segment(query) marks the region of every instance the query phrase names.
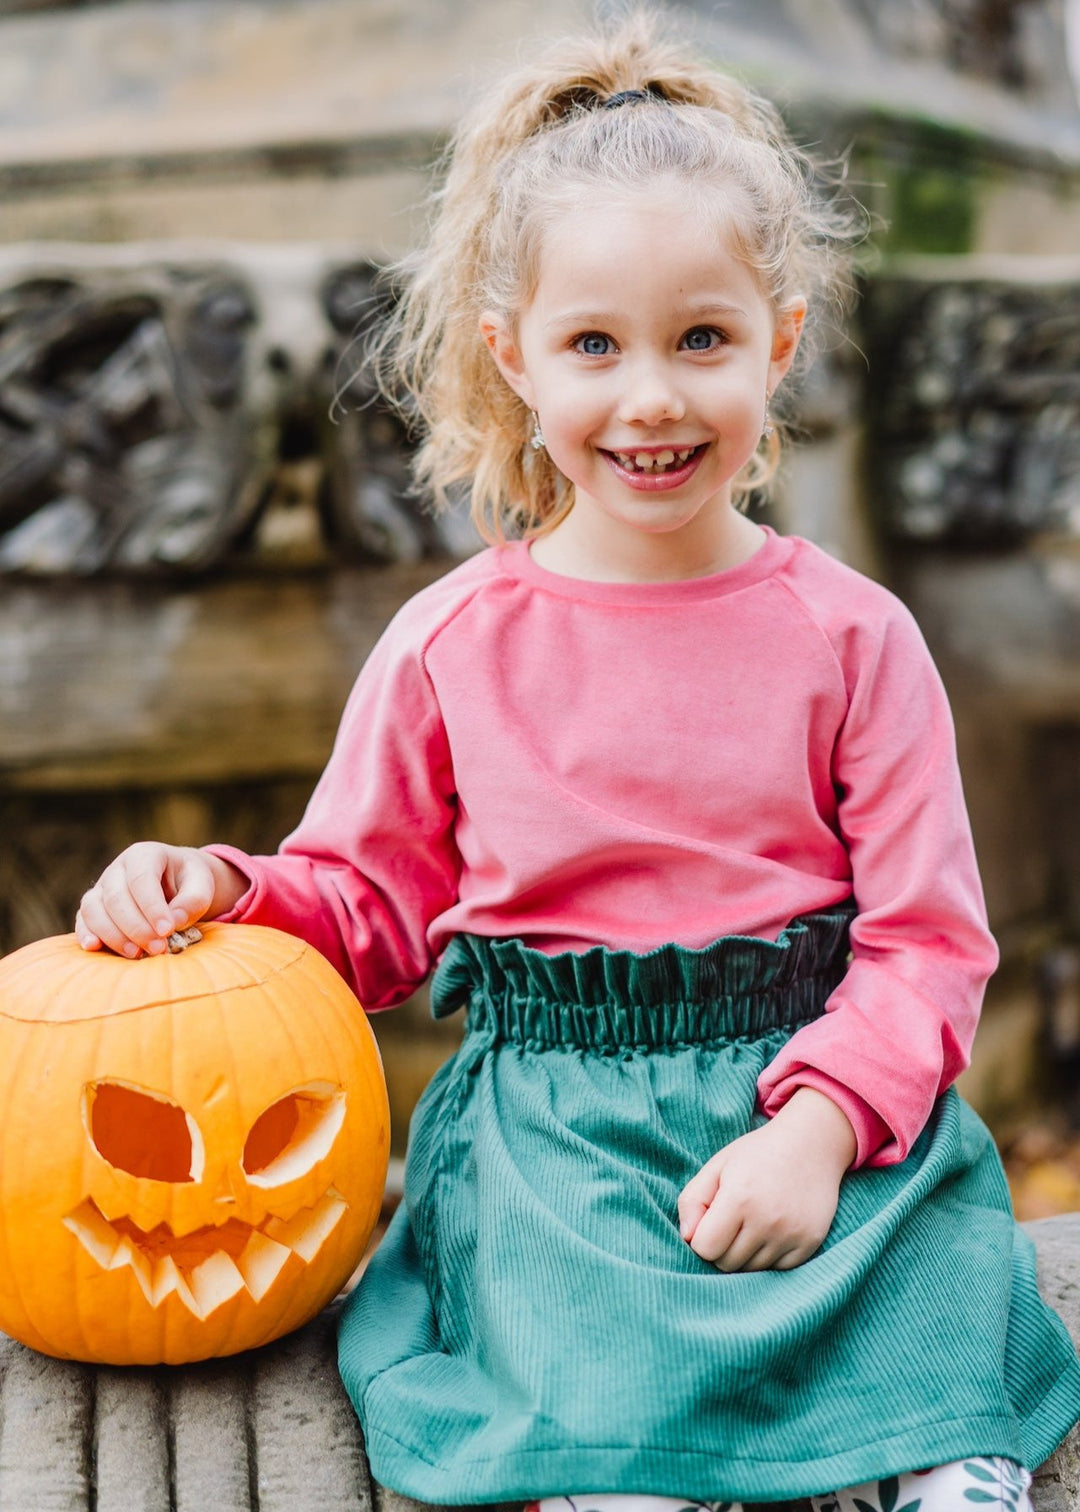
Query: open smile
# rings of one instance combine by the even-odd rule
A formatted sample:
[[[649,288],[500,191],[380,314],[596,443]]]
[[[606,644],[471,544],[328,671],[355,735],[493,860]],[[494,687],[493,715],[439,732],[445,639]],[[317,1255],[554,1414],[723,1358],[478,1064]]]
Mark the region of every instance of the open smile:
[[[632,487],[644,491],[666,490],[679,487],[693,475],[707,449],[707,443],[687,448],[655,448],[632,451],[614,451],[601,449],[602,455],[615,472]]]
[[[286,1220],[271,1216],[256,1227],[234,1218],[177,1237],[165,1222],[146,1232],[126,1216],[110,1222],[90,1198],[63,1221],[90,1254],[107,1271],[129,1266],[150,1305],[157,1308],[171,1292],[198,1318],[204,1318],[243,1289],[260,1302],[293,1255],[306,1264],[313,1260],[349,1206],[339,1192],[330,1187],[320,1201]]]

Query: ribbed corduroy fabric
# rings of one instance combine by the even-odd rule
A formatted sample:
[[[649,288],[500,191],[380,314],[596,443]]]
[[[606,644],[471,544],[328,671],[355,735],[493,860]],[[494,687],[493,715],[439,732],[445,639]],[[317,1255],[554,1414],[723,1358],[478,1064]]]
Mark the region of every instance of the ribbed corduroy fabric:
[[[1036,1294],[1032,1246],[1013,1221],[1003,1171],[987,1129],[954,1092],[947,1093],[904,1163],[849,1172],[826,1245],[797,1270],[727,1275],[699,1259],[679,1237],[676,1202],[683,1185],[717,1149],[763,1121],[755,1106],[757,1076],[799,1025],[817,1015],[845,969],[848,910],[798,920],[774,942],[734,937],[697,951],[669,945],[643,956],[601,949],[550,957],[515,942],[458,937],[443,958],[432,991],[437,1016],[467,1005],[465,1042],[432,1081],[413,1118],[403,1203],[343,1314],[340,1371],[362,1423],[373,1472],[382,1484],[425,1501],[458,1504],[594,1490],[752,1501],[802,1496],[979,1453],[1038,1465],[1080,1415],[1080,1366],[1064,1327]]]

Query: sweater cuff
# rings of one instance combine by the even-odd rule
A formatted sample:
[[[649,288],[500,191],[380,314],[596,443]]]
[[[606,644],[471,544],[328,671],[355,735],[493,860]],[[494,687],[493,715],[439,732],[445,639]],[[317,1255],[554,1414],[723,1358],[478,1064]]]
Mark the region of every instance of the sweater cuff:
[[[231,909],[214,917],[213,922],[231,923],[245,920],[255,902],[258,891],[258,879],[250,858],[245,852],[227,844],[214,843],[201,847],[205,852],[227,861],[243,874],[248,880],[248,887]]]
[[[828,1097],[848,1118],[856,1135],[857,1151],[850,1169],[856,1169],[868,1163],[883,1165],[892,1163],[885,1147],[892,1144],[898,1155],[900,1151],[895,1144],[893,1132],[883,1118],[860,1096],[826,1073],[811,1067],[804,1066],[779,1081],[760,1102],[763,1110],[770,1119],[780,1110],[800,1087],[809,1087]]]

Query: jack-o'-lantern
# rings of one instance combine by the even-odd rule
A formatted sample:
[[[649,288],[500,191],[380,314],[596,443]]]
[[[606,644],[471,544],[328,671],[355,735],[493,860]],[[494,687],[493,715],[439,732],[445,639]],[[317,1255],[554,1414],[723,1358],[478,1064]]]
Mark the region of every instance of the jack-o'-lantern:
[[[186,1362],[257,1346],[300,1326],[332,1298],[355,1269],[378,1219],[388,1159],[389,1115],[381,1063],[372,1032],[354,995],[320,954],[287,934],[257,926],[206,924],[201,940],[179,953],[128,959],[80,950],[73,935],[40,941],[0,960],[0,1328],[33,1348],[62,1357],[121,1364]]]

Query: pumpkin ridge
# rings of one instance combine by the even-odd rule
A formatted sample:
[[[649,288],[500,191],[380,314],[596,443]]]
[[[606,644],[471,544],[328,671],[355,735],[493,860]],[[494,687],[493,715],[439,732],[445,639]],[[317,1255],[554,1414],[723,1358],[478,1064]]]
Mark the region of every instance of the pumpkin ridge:
[[[7,1012],[0,1006],[0,1017],[14,1023],[33,1024],[37,1027],[48,1028],[60,1028],[76,1023],[87,1023],[96,1019],[109,1020],[164,1007],[174,1008],[220,996],[222,989],[212,987],[202,992],[196,992],[179,997],[168,997],[142,1002],[111,1012],[88,1014],[82,1018],[54,1019],[33,1019]],[[275,978],[294,968],[304,955],[310,953],[310,948],[305,945],[301,954],[289,961],[274,967],[262,977],[233,985],[226,989],[230,995],[264,987]]]

